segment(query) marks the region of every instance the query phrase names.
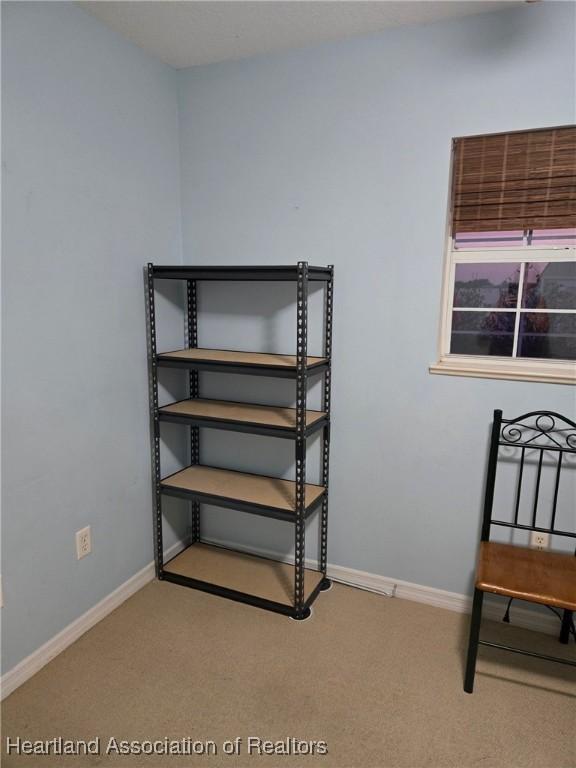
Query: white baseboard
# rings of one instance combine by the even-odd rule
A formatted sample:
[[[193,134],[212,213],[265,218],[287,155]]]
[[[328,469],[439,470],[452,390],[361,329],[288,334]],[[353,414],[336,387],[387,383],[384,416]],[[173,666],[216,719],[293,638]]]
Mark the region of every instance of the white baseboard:
[[[416,584],[346,567],[328,564],[327,575],[336,582],[384,595],[412,601],[461,613],[471,613],[472,600],[470,596]],[[559,634],[560,624],[557,618],[543,607],[539,609],[531,609],[518,600],[511,606],[511,622],[516,626],[552,635]],[[269,550],[244,546],[220,539],[212,539],[211,543],[244,551],[248,553],[281,560],[288,563],[293,563],[293,555],[280,555],[276,552]],[[483,617],[490,620],[500,621],[505,611],[505,605],[502,598],[495,598],[499,602],[491,602],[491,595],[484,602]],[[306,567],[317,568],[318,564],[316,560],[306,558]]]
[[[368,573],[338,566],[328,566],[327,573],[335,581],[398,598],[409,600],[461,613],[471,613],[472,599],[468,596],[439,589],[391,579]],[[543,607],[539,610],[530,609],[519,600],[512,605],[510,614],[511,622],[516,626],[553,635],[559,634],[560,624],[557,618]],[[483,609],[483,618],[500,622],[505,612],[505,604],[500,597],[499,602],[491,602],[491,596],[487,596]]]
[[[56,635],[2,676],[0,683],[0,700],[5,698],[86,632],[154,578],[155,574],[155,564],[151,562]],[[165,552],[165,559],[173,557],[186,546],[183,542],[177,542]]]
[[[51,639],[2,676],[0,683],[0,699],[5,698],[87,631],[154,578],[154,563],[150,563]],[[395,598],[400,598],[461,613],[469,613],[471,609],[471,598],[465,595],[402,581],[363,571],[336,565],[328,565],[327,575],[336,582]],[[559,634],[559,621],[551,614],[539,613],[517,604],[512,607],[511,616],[513,625],[550,634]],[[212,539],[210,543],[280,560],[288,563],[293,562],[293,555],[282,556],[269,550],[238,545],[228,541]],[[503,604],[497,605],[486,602],[483,615],[488,619],[501,620],[504,611]],[[183,542],[178,542],[165,552],[166,561],[175,555],[186,546]],[[306,567],[317,568],[317,561],[306,559]]]

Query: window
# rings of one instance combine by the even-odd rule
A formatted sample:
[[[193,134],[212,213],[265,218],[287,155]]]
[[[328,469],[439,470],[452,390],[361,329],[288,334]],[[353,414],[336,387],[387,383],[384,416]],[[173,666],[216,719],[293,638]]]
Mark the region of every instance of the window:
[[[454,139],[453,146],[451,196],[444,277],[439,362],[429,368],[434,373],[576,383],[576,126]]]

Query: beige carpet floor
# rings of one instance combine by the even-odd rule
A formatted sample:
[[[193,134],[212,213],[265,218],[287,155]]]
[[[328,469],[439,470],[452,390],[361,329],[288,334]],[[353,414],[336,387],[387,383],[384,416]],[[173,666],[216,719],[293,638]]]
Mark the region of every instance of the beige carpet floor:
[[[219,755],[144,757],[111,755],[60,757],[3,755],[2,766],[141,766],[147,768],[210,766],[320,766],[343,768],[481,767],[486,768],[573,768],[576,764],[576,669],[481,648],[474,695],[462,692],[462,666],[469,617],[337,585],[318,599],[311,620],[300,622],[167,583],[153,582],[136,594],[6,699],[3,705],[3,750],[7,737],[88,739],[100,736],[103,750],[111,738],[137,740],[191,737],[197,741],[214,740]],[[278,741],[287,737],[328,742],[327,756],[246,755],[246,741],[249,736]],[[549,637],[486,621],[483,635],[551,653],[574,653],[576,643],[567,648]],[[240,756],[223,755],[222,742],[242,737]]]

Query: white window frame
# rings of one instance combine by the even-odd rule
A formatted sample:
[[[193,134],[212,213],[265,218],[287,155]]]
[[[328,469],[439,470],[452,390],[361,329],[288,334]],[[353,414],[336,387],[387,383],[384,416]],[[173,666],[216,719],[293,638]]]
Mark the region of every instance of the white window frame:
[[[563,246],[550,247],[518,246],[502,249],[495,248],[462,250],[454,248],[451,223],[451,200],[449,199],[442,289],[440,325],[437,362],[429,366],[430,373],[472,377],[517,380],[576,385],[576,361],[548,360],[543,359],[451,354],[450,349],[455,267],[459,263],[506,262],[519,263],[576,261],[576,248]],[[524,271],[522,266],[516,311],[516,323],[520,316],[521,289]],[[556,313],[572,312],[570,310],[547,310]],[[544,310],[530,309],[530,314]]]

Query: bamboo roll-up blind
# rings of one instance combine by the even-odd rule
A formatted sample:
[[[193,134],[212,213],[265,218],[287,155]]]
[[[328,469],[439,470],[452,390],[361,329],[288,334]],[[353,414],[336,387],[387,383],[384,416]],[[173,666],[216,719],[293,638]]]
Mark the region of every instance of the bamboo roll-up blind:
[[[452,201],[452,232],[458,232],[566,228],[576,227],[576,126],[454,139],[454,155]]]

